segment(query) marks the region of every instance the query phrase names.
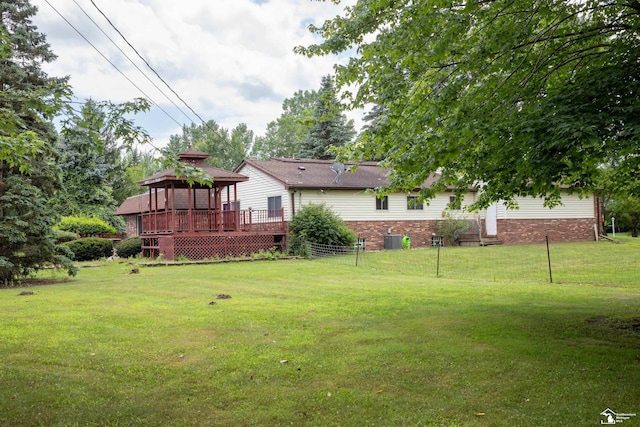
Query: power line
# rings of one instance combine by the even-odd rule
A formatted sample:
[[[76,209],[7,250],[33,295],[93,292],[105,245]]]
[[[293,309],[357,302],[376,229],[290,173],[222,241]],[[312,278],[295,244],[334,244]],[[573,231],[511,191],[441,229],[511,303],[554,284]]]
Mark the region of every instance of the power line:
[[[166,115],[179,126],[182,127],[182,124],[180,123],[174,118],[164,109],[158,104],[137,85],[109,59],[94,45],[90,41],[68,20],[48,1],[50,0],[44,0],[53,10],[91,46],[99,54],[115,69],[137,89],[155,105]]]
[[[73,0],[76,5],[84,14],[102,33],[129,61],[161,94],[170,102],[190,121],[193,121],[170,97],[166,95],[164,91],[153,82],[145,72],[131,59],[95,21],[82,7],[76,0]]]
[[[206,124],[205,120],[192,109],[175,91],[157,72],[135,48],[127,39],[114,25],[111,21],[102,11],[95,3],[93,0],[91,0],[92,5],[98,10],[111,26],[122,38],[131,48],[137,55],[147,66],[171,91],[199,120],[204,124]]]

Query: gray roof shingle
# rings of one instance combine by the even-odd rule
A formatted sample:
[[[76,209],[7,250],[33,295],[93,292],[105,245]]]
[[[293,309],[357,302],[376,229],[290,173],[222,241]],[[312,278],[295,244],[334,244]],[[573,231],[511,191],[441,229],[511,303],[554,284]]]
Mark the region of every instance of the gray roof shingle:
[[[284,184],[285,188],[332,189],[370,189],[388,185],[387,176],[389,170],[379,166],[377,162],[360,162],[353,171],[349,171],[356,163],[348,163],[344,164],[345,171],[340,174],[334,171],[334,161],[306,159],[273,158],[269,160],[245,160],[234,170],[239,173],[245,165],[250,165]],[[432,174],[424,185],[429,185],[438,179],[438,174]]]

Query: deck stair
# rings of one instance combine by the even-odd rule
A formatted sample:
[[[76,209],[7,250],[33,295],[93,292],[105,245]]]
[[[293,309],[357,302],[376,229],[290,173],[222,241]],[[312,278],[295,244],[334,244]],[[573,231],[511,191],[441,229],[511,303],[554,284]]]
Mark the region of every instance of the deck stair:
[[[504,243],[495,236],[487,236],[481,238],[480,243],[481,246],[489,246],[500,245]]]
[[[458,246],[488,246],[499,245],[504,243],[495,236],[481,236],[475,233],[470,233],[468,234],[461,234],[457,240]]]

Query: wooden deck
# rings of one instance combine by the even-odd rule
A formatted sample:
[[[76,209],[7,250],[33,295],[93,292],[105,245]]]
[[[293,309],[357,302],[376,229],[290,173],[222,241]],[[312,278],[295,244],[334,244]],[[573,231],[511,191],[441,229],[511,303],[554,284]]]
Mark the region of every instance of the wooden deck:
[[[199,210],[166,212],[162,211],[142,214],[142,246],[143,256],[153,258],[161,255],[165,259],[171,260],[181,256],[191,259],[200,259],[244,256],[263,250],[268,250],[274,247],[282,249],[286,243],[286,226],[283,209],[276,210],[257,210],[231,211]]]
[[[171,233],[196,233],[205,232],[212,233],[245,232],[249,233],[262,231],[267,232],[285,232],[284,209],[277,210],[251,210],[231,211],[209,210],[187,210],[171,212],[154,212],[142,214],[142,235],[166,234]]]

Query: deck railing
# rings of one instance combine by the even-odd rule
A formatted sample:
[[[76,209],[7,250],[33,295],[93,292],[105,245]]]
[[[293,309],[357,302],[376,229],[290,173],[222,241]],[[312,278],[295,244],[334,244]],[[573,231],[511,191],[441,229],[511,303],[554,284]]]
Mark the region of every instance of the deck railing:
[[[254,210],[224,211],[194,210],[190,212],[186,210],[171,212],[154,212],[142,214],[142,235],[149,234],[195,232],[251,232],[272,231],[285,232],[284,209],[276,210]],[[190,220],[192,226],[189,228]]]

